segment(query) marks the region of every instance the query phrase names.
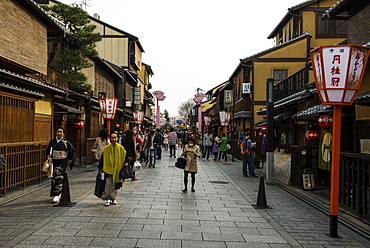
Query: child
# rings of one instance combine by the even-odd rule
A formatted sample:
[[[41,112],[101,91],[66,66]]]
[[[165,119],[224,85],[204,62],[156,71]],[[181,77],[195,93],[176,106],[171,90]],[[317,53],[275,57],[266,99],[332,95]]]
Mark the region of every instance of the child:
[[[219,150],[219,146],[218,141],[215,140],[212,148],[212,152],[214,155],[214,161],[219,161],[218,156]]]

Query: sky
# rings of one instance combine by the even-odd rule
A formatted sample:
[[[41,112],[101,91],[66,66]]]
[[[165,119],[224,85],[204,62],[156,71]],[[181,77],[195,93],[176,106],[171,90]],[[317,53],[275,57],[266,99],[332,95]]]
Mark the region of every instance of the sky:
[[[85,0],[87,5],[82,7],[92,16],[96,13],[100,16],[100,20],[137,37],[146,52],[141,56],[144,63],[150,65],[154,73],[150,81],[153,87],[151,92],[158,90],[163,91],[167,99],[159,102],[161,112],[167,109],[170,117],[178,116],[178,109],[181,103],[193,98],[198,88],[207,91],[228,80],[242,59],[273,47],[275,43],[273,39],[266,39],[287,13],[290,8],[307,0],[189,0],[185,1],[173,0],[143,0],[139,1],[125,0]],[[67,4],[81,4],[83,0],[59,0],[61,2]]]

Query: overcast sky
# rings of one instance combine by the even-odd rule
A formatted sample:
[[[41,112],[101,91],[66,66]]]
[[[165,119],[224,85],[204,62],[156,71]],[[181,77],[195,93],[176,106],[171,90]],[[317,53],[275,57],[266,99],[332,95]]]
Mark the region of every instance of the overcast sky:
[[[267,37],[287,13],[289,8],[306,1],[306,0],[215,0],[189,0],[185,1],[171,0],[143,0],[139,1],[125,0],[86,0],[87,5],[86,10],[90,15],[97,13],[102,21],[138,37],[145,51],[143,55],[143,62],[151,66],[154,74],[150,81],[153,87],[152,91],[160,90],[165,93],[166,99],[159,103],[161,111],[168,110],[171,117],[178,115],[178,107],[183,102],[193,98],[197,88],[207,91],[228,80],[231,75],[238,65],[240,59],[253,55],[274,46],[274,40]],[[81,4],[83,0],[58,0],[66,4],[76,3]]]

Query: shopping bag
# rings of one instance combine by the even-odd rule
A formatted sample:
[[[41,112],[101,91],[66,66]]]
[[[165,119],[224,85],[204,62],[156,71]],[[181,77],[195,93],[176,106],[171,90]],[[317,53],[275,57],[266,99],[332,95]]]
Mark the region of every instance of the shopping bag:
[[[44,163],[42,169],[43,172],[48,172],[49,168],[52,164],[52,158],[48,158]]]
[[[96,179],[96,183],[95,186],[94,195],[100,198],[105,189],[105,185],[106,181],[104,175],[104,173],[99,174],[98,172]]]
[[[142,170],[142,166],[140,162],[139,161],[135,161],[133,166],[133,170],[135,171],[139,171]]]

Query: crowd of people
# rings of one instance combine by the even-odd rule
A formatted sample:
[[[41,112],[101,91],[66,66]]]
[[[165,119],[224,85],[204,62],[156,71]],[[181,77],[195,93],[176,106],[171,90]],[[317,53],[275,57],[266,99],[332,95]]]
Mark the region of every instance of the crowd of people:
[[[198,171],[197,158],[201,158],[208,161],[213,158],[214,161],[227,161],[227,150],[230,149],[229,141],[226,134],[222,133],[221,138],[209,131],[204,134],[200,133],[184,131],[175,131],[173,127],[168,130],[162,130],[159,128],[151,130],[140,130],[134,133],[132,130],[124,130],[121,128],[108,135],[107,129],[102,129],[97,137],[93,146],[94,158],[98,162],[99,174],[102,178],[104,174],[105,186],[101,197],[105,202],[106,206],[117,204],[116,197],[118,189],[122,187],[124,180],[120,178],[120,172],[124,166],[133,168],[136,160],[150,168],[155,168],[156,161],[162,159],[162,149],[169,150],[169,157],[176,158],[177,150],[181,151],[179,155],[186,159],[186,165],[184,169],[184,187],[182,190],[184,193],[188,191],[188,175],[191,174],[191,191],[195,193],[195,176]],[[62,127],[58,127],[56,131],[56,138],[50,141],[47,151],[47,156],[52,158],[54,166],[50,196],[54,197],[52,202],[59,202],[60,200],[63,178],[63,173],[66,169],[68,164],[72,164],[76,159],[75,150],[72,144],[64,138],[65,131]],[[244,176],[248,176],[256,177],[254,172],[253,149],[255,144],[251,139],[251,132],[247,128],[239,142],[240,150],[243,159],[242,166],[242,172]],[[133,169],[131,180],[138,180]]]

